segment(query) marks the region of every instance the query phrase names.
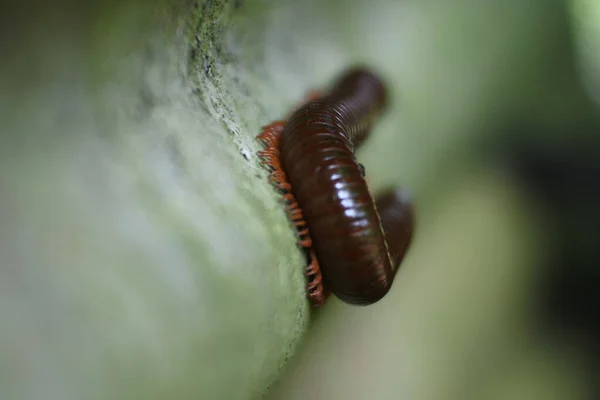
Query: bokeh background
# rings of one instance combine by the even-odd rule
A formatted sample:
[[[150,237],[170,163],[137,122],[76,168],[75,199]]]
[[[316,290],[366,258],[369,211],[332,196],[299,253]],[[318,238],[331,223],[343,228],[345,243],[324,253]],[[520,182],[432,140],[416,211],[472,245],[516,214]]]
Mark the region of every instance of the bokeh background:
[[[303,345],[269,399],[464,399],[469,398],[518,399],[585,399],[598,397],[598,282],[598,213],[593,209],[599,197],[599,160],[596,106],[590,100],[593,93],[576,49],[583,47],[576,22],[583,18],[562,2],[405,2],[380,1],[323,7],[326,16],[308,24],[305,18],[282,22],[319,44],[319,38],[337,34],[352,43],[353,58],[383,70],[395,91],[394,106],[359,155],[375,188],[391,183],[403,185],[416,193],[418,224],[416,239],[388,298],[369,308],[353,308],[334,300],[316,315]],[[308,64],[318,58],[310,46],[298,58]],[[343,23],[320,26],[344,18]],[[593,55],[597,48],[586,48]]]
[[[600,399],[599,309],[600,145],[598,110],[600,62],[600,7],[592,0],[553,1],[533,0],[428,2],[413,0],[248,0],[58,1],[9,2],[0,16],[0,312],[0,399],[184,398],[225,399],[293,399]],[[259,149],[254,137],[262,125],[286,115],[309,90],[324,87],[348,67],[363,64],[379,72],[391,88],[391,107],[358,153],[374,193],[388,186],[402,186],[413,192],[418,216],[415,240],[387,298],[370,307],[351,307],[332,298],[322,310],[310,311],[303,296],[302,255],[295,246],[293,232],[254,152]]]

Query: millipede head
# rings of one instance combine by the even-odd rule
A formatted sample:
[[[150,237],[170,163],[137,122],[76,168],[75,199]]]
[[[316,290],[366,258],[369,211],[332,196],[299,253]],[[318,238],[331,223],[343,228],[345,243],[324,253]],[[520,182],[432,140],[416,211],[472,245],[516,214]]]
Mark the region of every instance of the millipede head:
[[[384,190],[376,199],[376,204],[392,261],[394,270],[397,270],[405,255],[412,241],[415,228],[415,213],[412,195],[407,190],[398,188]]]
[[[359,92],[367,92],[376,102],[375,106],[382,111],[387,108],[389,95],[386,86],[380,77],[370,70],[364,67],[355,67],[345,72],[338,80],[334,86],[336,88],[346,88],[349,90],[355,90]]]

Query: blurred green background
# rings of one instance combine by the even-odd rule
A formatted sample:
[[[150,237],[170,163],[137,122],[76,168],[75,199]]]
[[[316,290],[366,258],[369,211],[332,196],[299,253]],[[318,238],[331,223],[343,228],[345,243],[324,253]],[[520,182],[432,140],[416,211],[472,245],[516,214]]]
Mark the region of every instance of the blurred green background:
[[[308,0],[92,1],[85,4],[64,0],[52,2],[9,2],[1,16],[0,67],[0,394],[3,399],[157,398],[258,399],[268,390],[268,399],[593,399],[598,365],[595,317],[597,274],[597,202],[598,162],[597,107],[600,43],[600,7],[591,0],[574,0],[568,3],[539,0],[428,2],[412,0]],[[332,298],[321,311],[310,311],[304,297],[303,259],[278,198],[254,154],[259,148],[254,139],[261,126],[285,116],[309,90],[326,86],[345,69],[358,63],[379,71],[391,88],[391,107],[358,154],[374,193],[391,184],[411,190],[418,208],[416,238],[387,298],[370,307],[351,307]],[[587,287],[562,285],[568,281],[586,281]]]

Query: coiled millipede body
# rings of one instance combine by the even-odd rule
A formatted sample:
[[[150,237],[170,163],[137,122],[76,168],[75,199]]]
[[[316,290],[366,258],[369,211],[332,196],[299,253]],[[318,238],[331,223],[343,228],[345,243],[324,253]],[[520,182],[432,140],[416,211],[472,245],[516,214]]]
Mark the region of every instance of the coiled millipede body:
[[[277,121],[265,127],[259,137],[266,149],[258,153],[263,162],[271,171],[270,180],[283,193],[289,218],[297,229],[298,244],[308,251],[309,262],[306,268],[308,298],[315,307],[323,304],[329,291],[345,302],[358,305],[367,305],[378,301],[389,291],[399,265],[411,242],[414,225],[414,212],[408,196],[400,190],[387,190],[374,201],[368,189],[364,176],[364,169],[355,158],[355,150],[366,139],[376,119],[385,109],[387,101],[386,88],[377,76],[365,69],[354,69],[345,74],[333,87],[330,92],[319,98],[314,98],[295,111],[287,121]]]

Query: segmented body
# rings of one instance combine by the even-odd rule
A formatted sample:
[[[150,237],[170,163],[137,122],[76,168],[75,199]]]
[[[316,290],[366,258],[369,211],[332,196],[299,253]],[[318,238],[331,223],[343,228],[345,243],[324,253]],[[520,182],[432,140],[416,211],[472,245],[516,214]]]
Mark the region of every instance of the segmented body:
[[[377,77],[368,71],[357,69],[346,74],[326,96],[308,102],[293,113],[287,122],[279,121],[266,127],[259,137],[267,148],[259,154],[272,171],[271,180],[283,193],[290,219],[298,230],[299,245],[309,250],[310,263],[307,268],[308,286],[308,297],[314,305],[321,305],[326,297],[326,289],[347,303],[364,305],[376,302],[388,292],[401,259],[399,247],[407,248],[407,243],[397,244],[396,239],[406,240],[397,232],[405,232],[409,223],[412,232],[412,208],[406,214],[409,219],[397,218],[409,205],[388,193],[382,206],[386,220],[382,221],[364,178],[364,170],[355,157],[354,151],[366,138],[375,120],[385,108],[387,97],[385,87]],[[385,235],[384,226],[389,226],[390,235]],[[387,243],[393,240],[392,253]]]

